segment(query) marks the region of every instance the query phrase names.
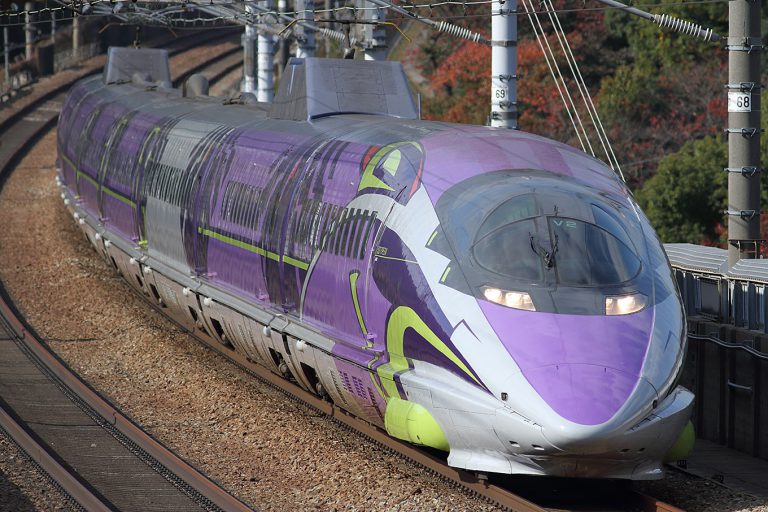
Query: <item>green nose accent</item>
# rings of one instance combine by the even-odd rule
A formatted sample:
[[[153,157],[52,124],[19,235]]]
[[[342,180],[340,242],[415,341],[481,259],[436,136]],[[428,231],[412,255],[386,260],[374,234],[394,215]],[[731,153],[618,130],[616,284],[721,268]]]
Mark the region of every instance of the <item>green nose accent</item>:
[[[393,397],[388,400],[385,415],[385,428],[391,436],[419,445],[429,446],[444,451],[449,451],[449,444],[441,428],[426,408],[416,403]]]
[[[695,439],[695,432],[692,422],[689,420],[681,432],[677,440],[665,455],[664,458],[664,462],[667,463],[685,459],[689,455],[693,448]]]

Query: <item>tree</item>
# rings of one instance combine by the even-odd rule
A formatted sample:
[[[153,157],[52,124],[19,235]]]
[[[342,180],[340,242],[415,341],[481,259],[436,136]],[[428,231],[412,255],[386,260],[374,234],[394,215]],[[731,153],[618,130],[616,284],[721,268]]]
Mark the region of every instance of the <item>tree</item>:
[[[681,242],[698,243],[719,239],[715,229],[718,224],[723,222],[727,201],[727,175],[722,169],[727,166],[727,146],[723,141],[713,137],[706,137],[686,144],[677,152],[662,159],[659,163],[657,173],[647,181],[637,196],[638,201],[662,240],[666,242]]]

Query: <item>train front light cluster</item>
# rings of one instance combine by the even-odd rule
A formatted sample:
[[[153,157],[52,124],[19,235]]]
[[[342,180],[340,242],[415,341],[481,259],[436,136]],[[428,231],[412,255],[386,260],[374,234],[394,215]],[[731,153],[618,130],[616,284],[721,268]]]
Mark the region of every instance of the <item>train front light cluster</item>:
[[[609,296],[605,298],[605,309],[606,315],[625,315],[637,312],[643,309],[647,304],[647,300],[646,296],[640,293],[619,296]]]
[[[482,291],[485,298],[490,301],[507,307],[531,311],[535,311],[536,310],[532,300],[529,294],[524,292],[510,291],[500,289],[491,287],[484,287]]]

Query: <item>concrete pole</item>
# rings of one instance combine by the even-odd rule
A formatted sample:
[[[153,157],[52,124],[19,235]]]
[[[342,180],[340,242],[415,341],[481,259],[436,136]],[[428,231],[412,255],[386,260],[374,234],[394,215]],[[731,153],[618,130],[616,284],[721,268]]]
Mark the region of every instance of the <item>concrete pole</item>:
[[[51,40],[55,45],[56,29],[56,11],[51,11]]]
[[[284,69],[290,56],[289,53],[289,45],[286,38],[280,38],[278,42],[278,46],[276,58],[277,64],[277,71],[278,79],[281,78]],[[285,13],[287,10],[287,0],[278,0],[277,5],[277,9],[279,13]]]
[[[490,124],[494,127],[517,129],[517,103],[516,99],[517,61],[517,0],[496,0],[491,4],[492,16],[492,79]]]
[[[33,56],[35,30],[33,22],[33,17],[29,11],[35,10],[35,6],[33,2],[27,2],[24,4],[25,16],[25,57],[27,61],[32,60]]]
[[[758,257],[760,240],[760,178],[761,174],[760,149],[761,128],[760,109],[761,86],[760,81],[762,45],[760,28],[761,12],[761,0],[730,0],[729,5],[729,34],[727,48],[729,52],[729,82],[726,86],[728,93],[728,169],[728,235],[729,241],[728,254],[729,266],[733,266],[739,259]]]
[[[8,26],[3,27],[4,55],[4,79],[6,84],[10,83],[10,70],[9,63],[10,65],[9,47],[9,43]]]
[[[385,18],[386,12],[384,8],[370,9],[378,6],[366,0],[359,0],[358,5],[363,8],[362,13],[362,18],[366,21],[371,22],[362,25],[362,41],[364,41],[364,60],[386,60],[387,48],[386,34],[384,29],[380,26],[372,24]]]
[[[274,40],[272,34],[265,32],[258,34],[258,87],[257,98],[259,102],[272,102],[274,89],[273,86],[274,50]],[[271,10],[273,6],[271,0],[263,0],[260,5]]]
[[[298,40],[297,52],[296,57],[303,58],[314,57],[315,47],[315,37],[314,32],[299,25],[297,30]],[[296,0],[295,3],[297,14],[296,18],[307,23],[313,23],[314,19],[314,0]]]
[[[244,32],[241,40],[243,48],[243,80],[241,84],[241,91],[245,93],[254,93],[256,88],[255,77],[255,48],[257,33],[255,26],[252,24],[246,24]],[[255,20],[255,16],[256,10],[250,4],[246,4],[246,11],[250,16],[250,20]]]
[[[331,0],[324,0],[324,10],[326,11],[323,16],[323,18],[329,19],[334,17],[334,13],[330,11],[331,7]],[[324,49],[326,58],[330,57],[331,49],[331,39],[327,37],[324,40]],[[336,27],[334,27],[335,24],[325,23],[328,29]]]
[[[73,12],[72,29],[72,46],[73,54],[77,56],[80,46],[80,18],[77,12]]]

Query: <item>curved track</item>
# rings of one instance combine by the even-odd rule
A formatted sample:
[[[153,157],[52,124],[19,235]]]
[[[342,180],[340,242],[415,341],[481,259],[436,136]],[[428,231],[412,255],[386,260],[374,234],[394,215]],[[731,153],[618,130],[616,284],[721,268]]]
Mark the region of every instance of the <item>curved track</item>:
[[[16,311],[11,300],[0,286],[0,385],[0,426],[28,456],[38,464],[75,503],[88,510],[205,510],[244,511],[250,509],[153,439],[80,380],[40,340]],[[0,130],[4,134],[0,157],[0,180],[4,180],[19,156],[28,150],[34,140],[54,124],[67,87],[76,79],[99,71],[98,64],[84,69],[71,80],[63,82],[7,117]],[[216,81],[239,65],[238,45],[230,33],[216,38],[191,36],[177,41],[171,47],[176,75],[182,77],[210,66],[211,81]],[[211,43],[224,38],[215,55],[197,65],[190,65],[192,48],[204,42]]]
[[[530,511],[548,510],[508,490],[520,487],[520,482],[510,482],[508,478],[496,483],[474,474],[450,468],[441,458],[411,445],[392,439],[379,429],[349,415],[341,409],[306,392],[297,386],[248,361],[239,354],[222,346],[206,343],[211,348],[248,372],[291,397],[326,415],[345,427],[372,440],[380,446],[426,468],[433,473],[457,486],[461,487],[483,499],[511,510]],[[0,153],[0,177],[4,174],[33,141],[53,125],[61,101],[60,97],[48,95],[36,104],[37,108],[33,113],[30,108],[15,117],[23,122],[15,124],[12,137],[6,137],[0,150],[9,157]],[[620,492],[611,504],[601,504],[601,510],[657,510],[674,511],[678,509],[627,489]],[[546,487],[550,484],[539,479],[532,487],[544,486],[542,490],[534,489],[528,494],[535,501],[545,502],[547,506],[559,509],[593,509],[594,500],[584,506],[585,496],[571,496],[556,504],[546,499]],[[28,331],[22,324],[23,320],[14,319],[11,313],[9,320],[14,329],[0,327],[0,344],[11,341],[16,344],[33,340]],[[233,49],[215,57],[216,63],[208,69],[214,68],[215,76],[223,76],[238,65],[236,43]],[[127,428],[140,429],[121,416],[113,407],[107,404],[102,406],[103,417],[114,418],[113,426],[121,425]],[[173,70],[178,78],[201,70],[208,63],[204,63]],[[38,342],[40,349],[47,353],[54,366],[64,366]],[[69,493],[73,496],[84,491],[75,485]],[[58,89],[58,95],[63,96],[63,92],[72,81]],[[3,305],[0,310],[12,313],[12,306]],[[74,378],[89,393],[95,395],[93,391]],[[95,65],[93,70],[80,76],[97,72],[100,68]],[[88,488],[75,479],[86,492]],[[0,132],[11,132],[0,126]],[[231,60],[225,55],[235,55]],[[525,486],[531,485],[531,481],[526,481]]]

